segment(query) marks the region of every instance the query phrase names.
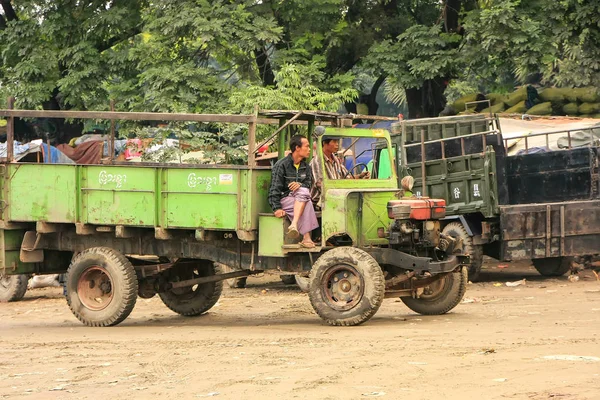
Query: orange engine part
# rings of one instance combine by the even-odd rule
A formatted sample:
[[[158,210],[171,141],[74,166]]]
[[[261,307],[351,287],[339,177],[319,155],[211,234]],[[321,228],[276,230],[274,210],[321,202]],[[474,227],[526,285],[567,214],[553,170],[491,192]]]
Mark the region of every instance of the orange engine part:
[[[407,199],[395,200],[389,201],[387,206],[389,219],[394,219],[393,208],[396,205],[410,205],[411,209],[410,216],[409,218],[413,220],[422,220],[441,219],[445,217],[446,213],[446,204],[445,200],[441,199],[417,198],[409,198]]]

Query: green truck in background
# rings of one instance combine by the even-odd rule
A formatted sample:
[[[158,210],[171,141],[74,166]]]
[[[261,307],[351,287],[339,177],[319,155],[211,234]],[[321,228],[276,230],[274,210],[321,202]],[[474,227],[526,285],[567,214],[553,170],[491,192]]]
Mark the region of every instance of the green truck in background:
[[[324,196],[318,246],[312,249],[304,248],[285,237],[288,221],[274,217],[267,200],[272,168],[256,164],[256,124],[270,118],[281,126],[271,137],[279,140],[281,150],[287,141],[286,128],[294,121],[303,121],[310,141],[315,123],[329,123],[326,136],[367,142],[374,148],[386,148],[387,164],[393,164],[390,134],[384,130],[360,130],[341,128],[344,119],[335,114],[304,112],[264,112],[251,115],[218,115],[94,112],[34,111],[0,109],[0,115],[9,119],[7,157],[0,166],[0,272],[4,280],[20,275],[66,273],[66,298],[72,313],[83,323],[90,326],[111,326],[122,322],[131,313],[138,297],[149,298],[158,294],[165,305],[176,313],[187,316],[201,315],[214,306],[221,294],[223,280],[270,271],[282,275],[310,273],[309,298],[317,314],[330,325],[355,325],[365,322],[375,314],[385,297],[400,298],[412,310],[425,314],[443,314],[460,304],[467,282],[465,266],[469,263],[460,239],[441,233],[439,219],[444,217],[443,200],[400,198],[395,171],[382,178],[323,180]],[[15,162],[12,155],[15,117],[78,118],[117,120],[134,120],[248,123],[248,165],[219,165],[122,163],[107,159],[103,165],[62,165],[29,161]],[[322,157],[321,137],[317,138],[318,157]],[[221,265],[226,266],[234,272],[222,273]]]
[[[392,139],[399,179],[409,174],[415,178],[414,192],[418,196],[428,196],[446,200],[446,217],[441,221],[443,233],[463,239],[465,251],[471,256],[470,279],[476,280],[480,273],[484,255],[503,261],[532,260],[534,266],[543,276],[558,276],[568,272],[576,256],[585,263],[600,252],[600,205],[598,168],[600,151],[592,139],[589,146],[574,148],[570,145],[573,132],[564,130],[523,136],[526,146],[524,154],[507,156],[507,140],[503,139],[498,116],[477,114],[471,115],[401,121],[392,125]],[[568,138],[569,148],[549,152],[549,135],[562,135]],[[546,136],[546,149],[528,149],[527,139],[536,136]]]

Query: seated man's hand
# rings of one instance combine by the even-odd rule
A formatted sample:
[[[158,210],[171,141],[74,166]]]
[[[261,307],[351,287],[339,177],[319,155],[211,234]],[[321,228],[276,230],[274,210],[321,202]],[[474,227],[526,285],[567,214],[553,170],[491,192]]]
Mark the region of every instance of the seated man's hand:
[[[289,189],[293,192],[297,190],[301,187],[301,184],[298,182],[291,182],[288,186]]]
[[[357,175],[356,174],[356,178],[359,179],[369,179],[370,177],[370,172],[368,171],[364,171]]]
[[[278,218],[283,218],[286,214],[284,210],[280,209],[274,212],[274,216]]]

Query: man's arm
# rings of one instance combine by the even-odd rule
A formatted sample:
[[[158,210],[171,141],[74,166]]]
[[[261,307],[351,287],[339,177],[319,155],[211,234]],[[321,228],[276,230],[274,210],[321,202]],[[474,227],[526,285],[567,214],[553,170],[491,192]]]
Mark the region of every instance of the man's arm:
[[[306,171],[306,175],[304,179],[301,183],[301,186],[306,188],[310,190],[312,187],[312,181],[313,183],[312,176],[312,170],[310,164],[306,163],[307,167]]]
[[[273,211],[279,210],[282,208],[281,203],[282,192],[283,192],[285,183],[285,179],[284,175],[285,171],[281,163],[276,163],[272,171],[271,185],[269,190],[268,201]]]

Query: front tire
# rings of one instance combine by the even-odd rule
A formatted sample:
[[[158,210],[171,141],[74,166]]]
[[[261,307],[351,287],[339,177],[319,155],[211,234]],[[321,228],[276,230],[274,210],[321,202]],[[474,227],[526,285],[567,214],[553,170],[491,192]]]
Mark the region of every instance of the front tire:
[[[137,299],[138,285],[137,277],[133,266],[129,260],[118,251],[105,247],[96,247],[85,250],[74,257],[68,270],[66,280],[67,302],[74,316],[87,326],[100,327],[117,325],[128,317],[134,308]]]
[[[573,261],[573,257],[556,257],[552,258],[533,259],[532,263],[535,268],[542,276],[551,277],[557,277],[563,275],[570,270]]]
[[[466,268],[461,268],[460,270],[449,274],[425,288],[423,293],[419,298],[403,297],[401,299],[405,305],[413,311],[423,315],[439,315],[447,313],[459,304],[463,298],[466,291],[468,280],[468,273]]]
[[[185,316],[197,316],[206,312],[214,306],[221,296],[223,285],[222,281],[212,282],[186,287],[173,289],[167,292],[159,293],[160,298],[167,307],[176,313]],[[203,277],[206,277],[221,273],[221,268],[217,266],[212,262],[207,260],[201,260],[194,267],[182,265],[169,271],[170,278],[174,281],[181,281]]]
[[[461,253],[470,256],[471,263],[468,268],[468,278],[474,282],[478,280],[480,275],[483,262],[483,250],[482,246],[474,245],[472,237],[468,233],[464,226],[459,222],[451,222],[443,228],[443,234],[450,236],[457,239],[461,239],[463,243],[463,248]]]
[[[29,275],[0,275],[0,302],[12,302],[21,300],[24,296],[27,290]]]
[[[381,305],[385,294],[385,279],[381,268],[375,259],[363,250],[350,247],[339,247],[328,251],[317,260],[311,269],[310,276],[309,298],[312,306],[319,316],[329,324],[337,326],[352,326],[362,324],[371,318],[377,311]]]

